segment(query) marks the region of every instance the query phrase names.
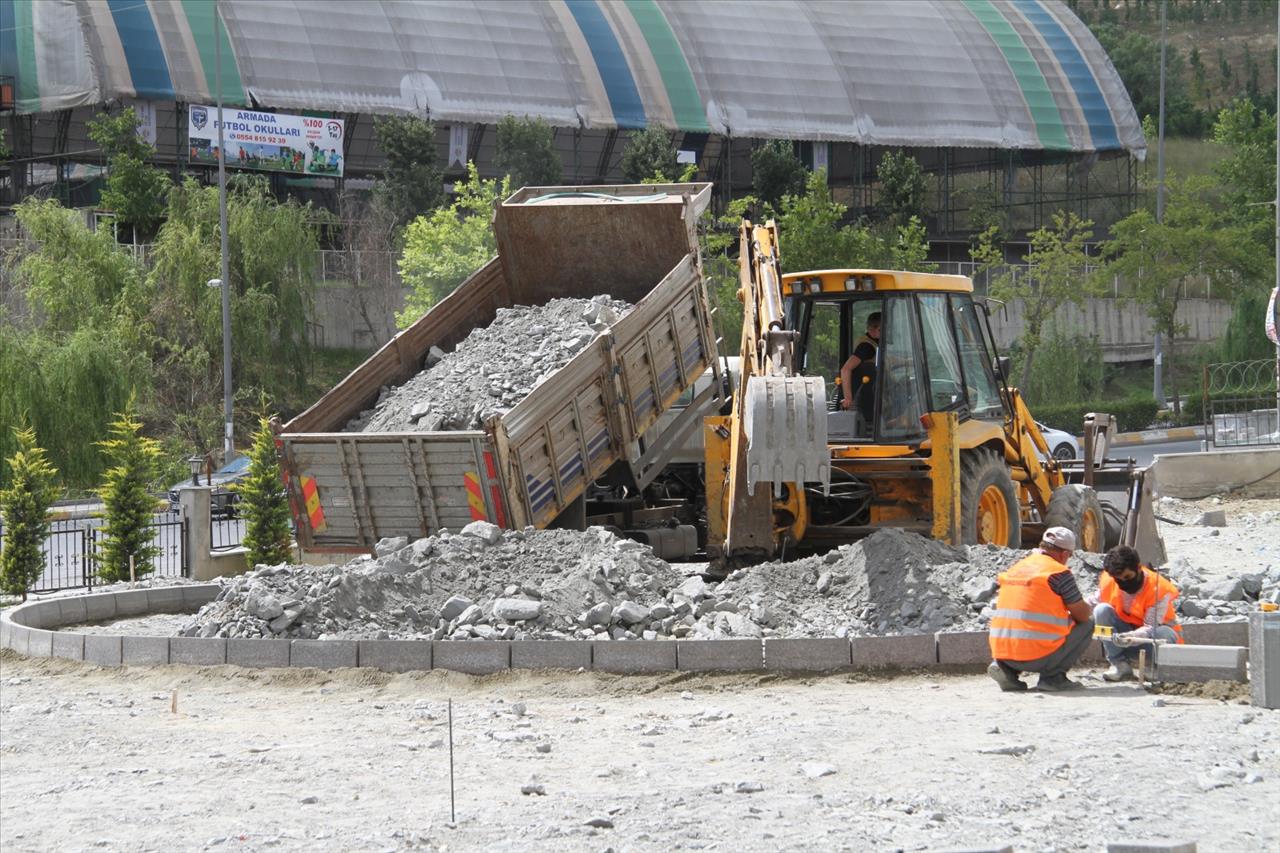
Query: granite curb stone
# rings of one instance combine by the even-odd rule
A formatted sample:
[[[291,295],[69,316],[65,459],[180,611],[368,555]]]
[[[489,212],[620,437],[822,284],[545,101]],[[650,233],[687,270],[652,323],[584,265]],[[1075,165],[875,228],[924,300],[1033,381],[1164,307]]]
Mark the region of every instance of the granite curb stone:
[[[851,645],[848,639],[838,638],[773,638],[764,640],[764,666],[765,670],[786,672],[823,671],[849,669],[852,663]]]
[[[60,616],[59,625],[73,625],[87,621],[87,610],[84,596],[71,596],[59,600]]]
[[[389,672],[427,671],[432,669],[432,642],[424,640],[359,640],[358,645],[358,663],[360,667],[374,668]]]
[[[987,631],[973,631],[971,632],[939,632],[936,636],[938,656],[938,662],[943,665],[988,665],[992,659]]]
[[[117,635],[84,634],[84,662],[103,666],[120,666],[122,662],[122,637]]]
[[[348,667],[356,668],[358,661],[358,642],[354,640],[300,640],[293,640],[290,652],[289,667],[311,667],[323,669],[330,669]]]
[[[936,666],[937,660],[936,640],[934,634],[882,637],[856,637],[851,640],[852,665],[856,668],[897,668],[904,669]]]
[[[286,668],[290,666],[291,652],[291,641],[284,639],[256,639],[232,638],[227,640],[227,664],[253,668]]]
[[[553,669],[564,670],[593,669],[592,646],[590,641],[573,640],[528,640],[513,642],[511,646],[511,668],[516,669]]]
[[[147,590],[148,601],[150,612],[180,612],[184,607],[184,599],[182,587],[166,587]]]
[[[86,609],[84,621],[89,622],[103,621],[114,618],[117,614],[115,594],[109,593],[101,593],[83,596]]]
[[[511,665],[511,643],[506,641],[477,640],[465,641],[432,641],[432,664],[435,669],[442,669],[474,674],[487,674],[509,669]]]
[[[149,591],[145,589],[132,590],[111,594],[115,597],[116,616],[125,617],[143,615],[149,612]]]
[[[677,668],[681,671],[708,672],[728,672],[759,671],[764,668],[763,640],[757,639],[727,639],[723,640],[708,640],[676,641]]]
[[[122,646],[122,664],[127,665],[165,665],[169,664],[170,646],[168,637],[162,637],[124,636]]]
[[[54,631],[52,652],[54,657],[70,660],[79,661],[84,661],[85,635],[73,632]]]
[[[1249,642],[1249,628],[1247,620],[1238,622],[1192,623],[1183,624],[1183,636],[1186,644],[1199,645],[1247,646]]]
[[[26,654],[30,657],[48,658],[52,656],[53,637],[56,632],[37,628],[30,628],[28,635],[28,646]]]
[[[677,646],[675,641],[592,641],[592,657],[594,670],[625,674],[677,671]]]
[[[171,637],[170,642],[170,663],[193,665],[218,665],[226,663],[227,641],[223,638]]]

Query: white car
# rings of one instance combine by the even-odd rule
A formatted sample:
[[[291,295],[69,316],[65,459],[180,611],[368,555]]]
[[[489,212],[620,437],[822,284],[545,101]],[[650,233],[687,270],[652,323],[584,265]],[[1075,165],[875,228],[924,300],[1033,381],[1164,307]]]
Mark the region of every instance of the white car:
[[[1078,438],[1066,432],[1048,427],[1037,421],[1036,423],[1055,458],[1059,460],[1072,460],[1082,456],[1082,446]]]

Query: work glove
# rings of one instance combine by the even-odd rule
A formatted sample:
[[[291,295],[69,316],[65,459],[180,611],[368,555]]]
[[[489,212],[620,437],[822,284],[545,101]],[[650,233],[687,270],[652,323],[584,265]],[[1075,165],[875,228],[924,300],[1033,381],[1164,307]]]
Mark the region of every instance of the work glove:
[[[1121,635],[1131,640],[1144,640],[1151,639],[1153,635],[1153,629],[1149,626],[1144,626]]]

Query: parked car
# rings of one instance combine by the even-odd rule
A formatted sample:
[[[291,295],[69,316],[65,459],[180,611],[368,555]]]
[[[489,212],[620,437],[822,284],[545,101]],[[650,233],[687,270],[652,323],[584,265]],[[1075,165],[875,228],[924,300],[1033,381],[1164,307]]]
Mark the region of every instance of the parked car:
[[[236,517],[240,494],[226,487],[246,477],[251,459],[246,455],[242,455],[224,465],[207,478],[202,473],[199,485],[211,485],[215,487],[211,495],[211,515],[215,518],[232,518]],[[170,511],[179,510],[179,492],[183,487],[191,485],[191,479],[186,479],[170,487],[167,492]]]
[[[1054,457],[1059,460],[1071,460],[1082,456],[1082,446],[1078,438],[1066,432],[1048,427],[1037,421],[1037,425],[1045,439]]]

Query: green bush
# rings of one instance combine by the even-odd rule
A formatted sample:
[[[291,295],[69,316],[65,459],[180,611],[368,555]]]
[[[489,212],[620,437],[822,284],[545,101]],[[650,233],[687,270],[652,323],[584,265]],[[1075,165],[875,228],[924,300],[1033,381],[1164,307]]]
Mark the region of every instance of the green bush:
[[[1132,397],[1124,399],[1050,405],[1039,405],[1032,407],[1032,414],[1039,421],[1049,427],[1062,430],[1078,435],[1082,432],[1085,415],[1091,412],[1112,414],[1117,418],[1117,429],[1123,433],[1147,429],[1155,422],[1158,411],[1157,403],[1153,398]]]

